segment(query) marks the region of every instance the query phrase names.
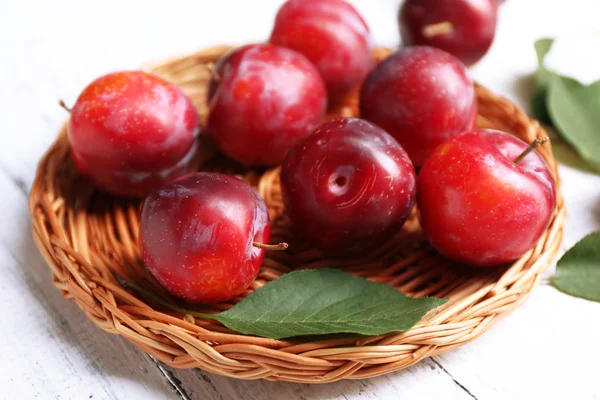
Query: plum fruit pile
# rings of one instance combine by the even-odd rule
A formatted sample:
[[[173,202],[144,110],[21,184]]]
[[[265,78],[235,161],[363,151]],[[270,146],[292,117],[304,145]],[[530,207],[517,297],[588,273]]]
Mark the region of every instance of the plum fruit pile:
[[[228,52],[214,66],[208,93],[209,110],[204,127],[191,100],[180,88],[160,77],[143,71],[116,72],[100,77],[83,90],[72,109],[68,129],[72,158],[78,171],[100,189],[117,196],[144,198],[140,216],[139,248],[148,272],[170,293],[192,303],[224,302],[242,294],[256,278],[267,250],[286,250],[286,243],[270,244],[270,224],[267,206],[255,189],[240,179],[225,174],[193,171],[192,161],[200,150],[199,137],[212,140],[224,156],[248,168],[279,167],[283,200],[292,228],[326,255],[366,255],[398,233],[416,205],[423,232],[434,248],[451,259],[475,266],[497,266],[515,260],[531,249],[547,229],[554,211],[556,187],[552,173],[542,157],[533,150],[542,140],[529,144],[501,131],[476,129],[477,95],[466,66],[480,59],[493,41],[498,3],[494,0],[407,0],[400,9],[401,32],[405,45],[376,65],[369,27],[356,9],[344,0],[287,0],[278,11],[268,43],[244,45]],[[359,117],[326,119],[327,106],[354,95],[358,96]]]

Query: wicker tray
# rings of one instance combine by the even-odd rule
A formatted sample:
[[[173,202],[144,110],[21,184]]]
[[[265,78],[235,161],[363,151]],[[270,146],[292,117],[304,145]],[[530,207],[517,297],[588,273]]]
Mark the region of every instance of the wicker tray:
[[[53,274],[53,283],[67,299],[74,300],[92,321],[103,330],[123,336],[154,357],[175,368],[196,368],[223,375],[243,379],[263,379],[315,383],[372,377],[407,367],[423,359],[455,348],[477,337],[501,316],[521,305],[539,281],[541,273],[551,264],[560,246],[566,213],[560,190],[552,223],[535,247],[512,265],[498,269],[476,270],[456,264],[434,252],[422,237],[416,216],[412,216],[399,233],[367,259],[326,258],[295,236],[286,219],[280,193],[278,168],[264,171],[244,171],[215,152],[201,167],[205,170],[218,170],[237,174],[255,186],[266,201],[272,217],[272,241],[290,241],[291,251],[268,254],[260,273],[249,292],[295,268],[339,267],[351,273],[389,284],[411,296],[449,297],[450,301],[427,315],[412,330],[373,337],[347,335],[291,340],[274,340],[235,334],[216,322],[169,311],[124,289],[114,274],[155,290],[161,290],[145,270],[140,260],[137,242],[139,202],[127,202],[99,193],[76,173],[69,155],[69,146],[64,125],[57,140],[40,162],[30,197],[30,211],[33,223],[33,235]],[[147,68],[179,84],[192,98],[203,118],[207,113],[206,94],[210,73],[206,67],[217,60],[230,47],[216,47],[185,57],[171,60]],[[538,123],[530,119],[512,103],[477,85],[479,107],[478,126],[505,130],[529,142],[545,133]],[[329,113],[333,115],[356,116],[357,102],[355,93]],[[557,165],[548,144],[538,150],[548,163],[558,181]],[[233,302],[198,309],[207,312],[228,309]],[[389,53],[384,49],[376,49],[379,60]]]

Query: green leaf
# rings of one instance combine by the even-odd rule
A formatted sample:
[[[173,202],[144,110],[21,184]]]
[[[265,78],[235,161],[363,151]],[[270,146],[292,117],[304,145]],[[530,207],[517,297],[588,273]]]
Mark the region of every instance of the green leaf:
[[[536,41],[534,45],[538,60],[538,70],[535,76],[536,85],[535,87],[531,104],[531,109],[534,117],[543,122],[550,123],[546,105],[546,97],[548,85],[553,74],[544,67],[544,59],[551,47],[554,41],[553,39],[545,38]]]
[[[550,282],[558,289],[568,294],[590,300],[600,302],[600,230],[585,237],[562,256],[557,265],[557,271],[555,275],[550,278]]]
[[[553,74],[548,89],[547,102],[547,108],[553,124],[564,140],[572,146],[584,161],[600,173],[600,80],[588,86],[584,85],[573,79]]]
[[[429,311],[445,303],[448,299],[426,298],[410,298],[388,285],[372,282],[338,270],[328,269],[302,270],[289,273],[265,285],[228,310],[212,316],[230,329],[246,334],[278,339],[304,335],[314,335],[344,333],[355,333],[367,335],[375,335],[398,331],[405,331],[411,328]]]

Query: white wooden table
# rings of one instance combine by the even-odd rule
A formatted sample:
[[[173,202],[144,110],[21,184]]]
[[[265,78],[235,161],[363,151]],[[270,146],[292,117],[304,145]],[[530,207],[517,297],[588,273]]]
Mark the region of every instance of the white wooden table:
[[[56,103],[60,97],[71,105],[82,88],[92,79],[111,70],[133,68],[148,60],[181,54],[214,44],[259,41],[267,37],[280,0],[271,0],[75,1],[62,0],[0,1],[0,7],[0,259],[0,398],[9,399],[230,399],[388,399],[600,399],[598,364],[600,357],[600,304],[571,298],[546,285],[539,287],[525,305],[493,326],[482,337],[454,351],[422,362],[412,368],[373,379],[321,385],[306,385],[260,381],[238,381],[195,370],[174,370],[157,362],[121,338],[99,331],[72,302],[66,301],[51,283],[50,272],[32,241],[26,200],[38,160],[51,143],[66,116]],[[487,57],[471,70],[475,79],[526,108],[531,90],[530,74],[535,70],[536,61],[532,45],[536,38],[597,29],[600,0],[508,0],[502,8],[496,42]],[[600,177],[562,165],[563,188],[569,213],[564,248],[568,248],[587,233],[600,228]],[[377,44],[392,46],[398,45],[396,11],[400,0],[355,0],[372,29]]]

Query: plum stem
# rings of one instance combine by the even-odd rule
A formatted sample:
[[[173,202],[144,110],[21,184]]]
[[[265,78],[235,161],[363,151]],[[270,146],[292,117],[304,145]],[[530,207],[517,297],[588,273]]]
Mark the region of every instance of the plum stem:
[[[266,250],[280,251],[285,250],[290,246],[288,244],[284,242],[276,244],[265,244],[254,241],[252,246]]]
[[[548,142],[549,141],[549,137],[538,137],[518,156],[514,159],[514,163],[517,164],[524,159],[527,155],[533,151],[538,147]]]
[[[71,112],[71,108],[68,107],[62,99],[59,100],[59,105],[68,112],[70,113]]]
[[[433,24],[425,25],[422,30],[422,35],[426,38],[431,38],[440,35],[448,33],[453,31],[454,27],[452,23],[448,21],[436,23]]]
[[[211,314],[202,313],[186,309],[173,304],[157,295],[138,285],[134,283],[127,281],[122,281],[121,283],[125,288],[129,288],[151,299],[157,303],[169,309],[183,314],[187,314],[195,317],[209,319],[216,319],[216,316]]]
[[[208,71],[214,81],[218,83],[221,81],[221,77],[216,71],[214,67],[214,63],[208,63],[210,64],[205,64],[205,67]]]

